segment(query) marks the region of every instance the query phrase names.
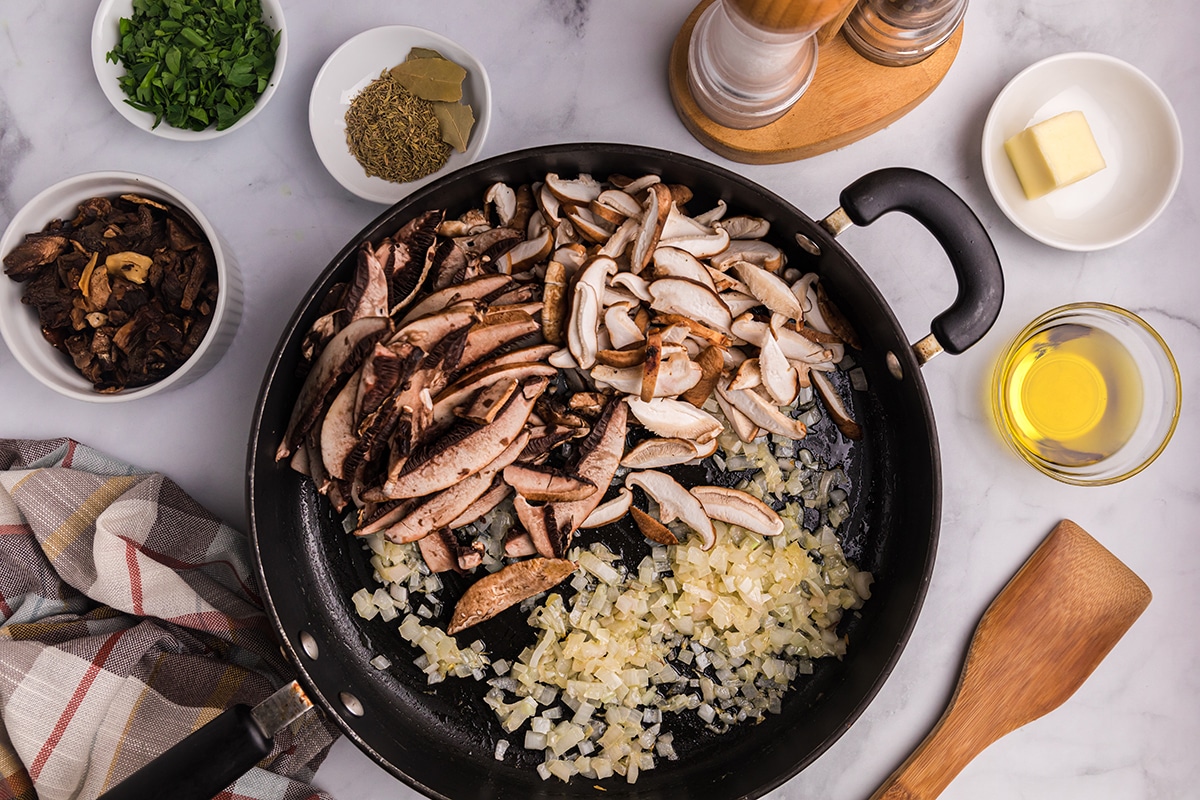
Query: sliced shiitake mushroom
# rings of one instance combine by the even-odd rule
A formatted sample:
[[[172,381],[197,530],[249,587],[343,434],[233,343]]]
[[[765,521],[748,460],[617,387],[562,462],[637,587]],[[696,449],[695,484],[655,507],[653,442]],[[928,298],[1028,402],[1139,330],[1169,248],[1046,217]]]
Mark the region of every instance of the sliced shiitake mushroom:
[[[496,572],[485,576],[470,586],[457,603],[446,632],[452,635],[492,617],[509,607],[549,589],[563,581],[576,570],[575,562],[564,559],[534,558],[513,563]]]

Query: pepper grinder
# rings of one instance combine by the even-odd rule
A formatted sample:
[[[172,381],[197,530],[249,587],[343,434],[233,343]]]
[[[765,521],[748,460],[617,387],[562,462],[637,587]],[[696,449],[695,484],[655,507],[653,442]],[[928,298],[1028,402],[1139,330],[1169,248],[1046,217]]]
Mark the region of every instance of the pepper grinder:
[[[713,121],[728,128],[749,129],[765,126],[785,114],[803,94],[811,82],[817,66],[817,43],[814,35],[823,24],[836,17],[854,0],[716,0],[701,15],[694,26],[688,52],[688,85],[698,106]]]
[[[947,41],[962,20],[969,0],[860,0],[851,12],[843,28],[843,36],[859,54],[872,61],[887,66],[907,66],[924,60]]]

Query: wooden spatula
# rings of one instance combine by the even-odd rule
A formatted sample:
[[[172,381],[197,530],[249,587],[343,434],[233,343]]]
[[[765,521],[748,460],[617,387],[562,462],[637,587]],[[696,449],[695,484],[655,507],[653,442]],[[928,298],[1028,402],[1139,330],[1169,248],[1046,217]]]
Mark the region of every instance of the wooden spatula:
[[[970,760],[998,738],[1058,707],[1077,690],[1148,605],[1152,594],[1144,582],[1074,522],[1060,522],[987,609],[974,633],[958,683],[947,710],[925,740],[870,798],[874,800],[930,800],[938,796]]]

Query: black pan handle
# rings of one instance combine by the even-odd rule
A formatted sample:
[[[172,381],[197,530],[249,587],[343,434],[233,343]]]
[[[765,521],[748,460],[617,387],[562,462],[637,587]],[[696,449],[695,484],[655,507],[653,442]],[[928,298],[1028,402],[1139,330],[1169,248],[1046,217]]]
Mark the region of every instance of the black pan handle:
[[[914,218],[930,231],[948,255],[958,283],[958,293],[950,307],[933,319],[930,329],[938,345],[947,352],[959,354],[978,342],[988,331],[999,315],[1004,293],[1003,273],[997,253],[981,221],[954,191],[928,174],[910,168],[886,168],[866,174],[845,188],[840,195],[841,210],[855,224],[865,227],[890,211],[900,211]]]
[[[265,735],[253,717],[251,706],[241,704],[231,707],[137,771],[96,800],[210,800],[249,770],[272,751],[273,741]]]

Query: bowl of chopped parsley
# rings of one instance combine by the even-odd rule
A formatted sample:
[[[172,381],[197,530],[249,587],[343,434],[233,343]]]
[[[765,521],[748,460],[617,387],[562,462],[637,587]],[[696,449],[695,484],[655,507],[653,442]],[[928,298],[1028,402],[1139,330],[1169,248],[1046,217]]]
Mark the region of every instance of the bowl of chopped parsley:
[[[137,127],[164,138],[180,140],[205,140],[226,134],[245,126],[269,102],[283,74],[287,51],[287,36],[280,0],[101,0],[94,20],[92,35],[92,61],[101,89],[117,111]]]

